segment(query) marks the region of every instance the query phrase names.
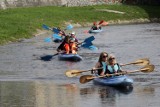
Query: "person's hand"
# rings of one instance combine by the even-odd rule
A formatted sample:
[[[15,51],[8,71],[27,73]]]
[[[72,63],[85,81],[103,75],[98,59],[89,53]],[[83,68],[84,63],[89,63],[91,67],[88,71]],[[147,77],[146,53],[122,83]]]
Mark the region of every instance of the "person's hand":
[[[96,69],[94,68],[92,68],[91,73],[92,74],[94,74]]]

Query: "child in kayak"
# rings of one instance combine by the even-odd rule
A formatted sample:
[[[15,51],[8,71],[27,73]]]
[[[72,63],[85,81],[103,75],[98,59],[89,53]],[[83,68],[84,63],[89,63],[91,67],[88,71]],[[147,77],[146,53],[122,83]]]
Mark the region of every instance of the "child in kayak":
[[[101,68],[103,69],[98,69],[98,70],[97,74],[100,75],[104,72],[105,72],[108,59],[108,53],[106,52],[102,52],[99,57],[99,59],[95,66],[95,67],[92,68],[92,74],[94,70],[95,72],[97,68]]]

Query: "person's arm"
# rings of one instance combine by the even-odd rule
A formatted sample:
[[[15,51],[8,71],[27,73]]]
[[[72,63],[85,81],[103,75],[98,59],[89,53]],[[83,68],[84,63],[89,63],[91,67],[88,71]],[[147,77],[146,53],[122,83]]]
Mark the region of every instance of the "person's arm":
[[[91,72],[92,74],[95,73],[97,67],[98,69],[100,67],[100,63],[98,61],[94,67],[93,67]]]

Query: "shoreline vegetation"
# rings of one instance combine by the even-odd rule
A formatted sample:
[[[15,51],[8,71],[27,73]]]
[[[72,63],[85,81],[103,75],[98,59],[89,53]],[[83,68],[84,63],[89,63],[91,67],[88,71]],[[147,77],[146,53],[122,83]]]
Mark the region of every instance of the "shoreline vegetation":
[[[71,24],[75,27],[86,27],[91,26],[93,22],[103,20],[108,21],[109,25],[118,24],[132,24],[141,23],[160,22],[160,6],[134,5],[94,5],[94,6],[72,7],[59,7],[53,6],[39,7],[19,8],[15,8],[3,10],[0,10],[0,45],[3,45],[8,43],[13,42],[19,41],[25,38],[27,39],[38,35],[43,33],[41,32],[47,32],[42,28],[42,24],[45,24],[51,27],[58,27],[65,28],[66,24]]]

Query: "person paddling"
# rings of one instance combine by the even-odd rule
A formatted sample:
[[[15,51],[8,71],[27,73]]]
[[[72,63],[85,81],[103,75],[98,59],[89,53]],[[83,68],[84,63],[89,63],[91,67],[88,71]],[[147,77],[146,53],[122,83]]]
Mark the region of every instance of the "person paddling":
[[[77,46],[77,45],[74,38],[70,38],[70,36],[66,36],[64,40],[57,49],[57,52],[59,52],[63,51],[67,54],[73,53],[71,54],[77,54],[77,49],[78,51]]]
[[[75,31],[72,31],[72,32],[70,36],[71,38],[75,39],[75,42],[79,43],[77,37],[76,39],[76,35]]]
[[[114,55],[112,54],[110,54],[108,58],[108,64],[106,66],[105,72],[104,70],[101,74],[102,75],[111,74],[115,74],[121,72],[122,72],[122,70],[119,64],[118,62],[117,64],[117,62]]]
[[[95,72],[96,68],[101,68],[103,69],[98,69],[98,70],[97,74],[100,75],[106,70],[106,67],[108,59],[108,53],[107,52],[104,52],[100,53],[99,59],[95,66],[95,67],[92,68],[92,74],[94,70]]]
[[[66,50],[64,46],[65,44],[69,44],[69,40],[70,38],[67,34],[67,37],[66,35],[62,43],[58,46],[57,51],[58,52],[65,51]],[[66,47],[67,47],[67,46],[66,45]]]
[[[92,28],[91,26],[91,30],[97,30],[101,29],[101,27],[98,23],[97,25],[97,22],[94,22]]]
[[[75,54],[77,54],[78,49],[77,44],[78,43],[76,43],[74,38],[71,38],[70,41],[69,46],[70,44],[70,53]]]

